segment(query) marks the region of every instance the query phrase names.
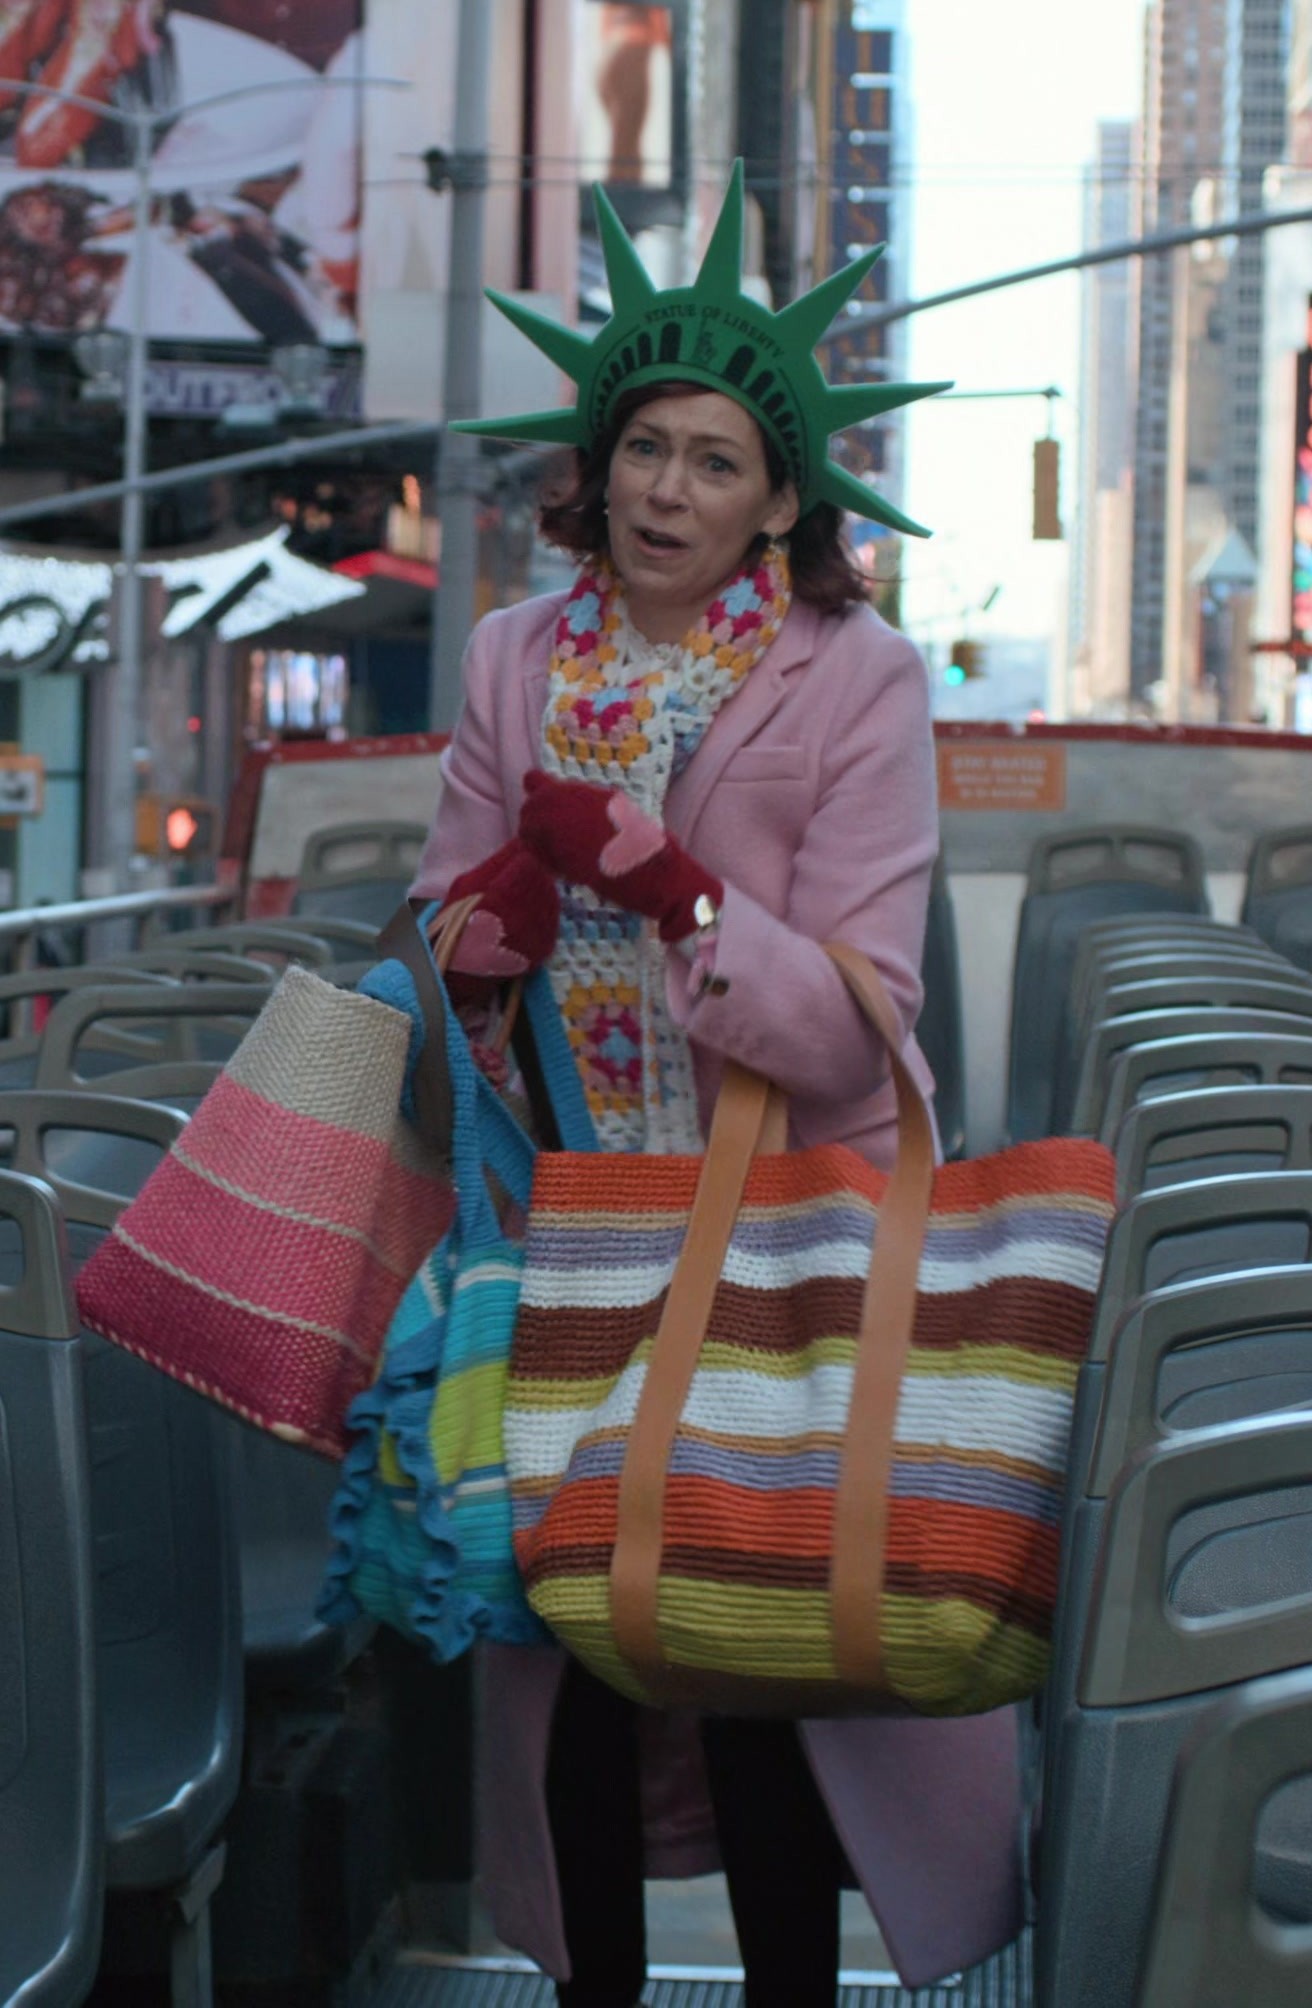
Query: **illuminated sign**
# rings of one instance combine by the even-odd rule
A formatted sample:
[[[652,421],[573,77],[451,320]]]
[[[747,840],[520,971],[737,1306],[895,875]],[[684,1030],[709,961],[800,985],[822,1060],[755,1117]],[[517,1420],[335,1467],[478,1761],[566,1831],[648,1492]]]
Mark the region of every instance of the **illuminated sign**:
[[[1312,349],[1305,349],[1297,356],[1293,528],[1291,632],[1298,639],[1312,642]]]

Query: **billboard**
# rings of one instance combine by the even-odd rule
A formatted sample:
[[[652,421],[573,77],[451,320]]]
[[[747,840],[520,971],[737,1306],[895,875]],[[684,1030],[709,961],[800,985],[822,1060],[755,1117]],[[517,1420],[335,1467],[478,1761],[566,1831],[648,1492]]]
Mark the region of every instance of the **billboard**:
[[[192,343],[352,343],[358,339],[356,316],[361,94],[363,0],[182,0],[167,9],[139,0],[6,0],[0,11],[0,336],[21,331],[58,336],[129,326],[137,260],[146,261],[150,337]],[[150,227],[135,227],[134,118],[149,119]],[[21,83],[42,85],[45,93],[18,91]]]
[[[1291,580],[1291,637],[1312,645],[1312,349],[1303,349],[1296,358],[1293,537]]]
[[[590,191],[593,183],[602,182],[630,232],[657,223],[677,225],[682,222],[687,179],[685,0],[661,0],[661,4],[611,4],[611,0],[581,0],[576,9],[576,103],[579,135],[580,225],[584,238],[581,255],[584,272],[592,262],[595,226]]]

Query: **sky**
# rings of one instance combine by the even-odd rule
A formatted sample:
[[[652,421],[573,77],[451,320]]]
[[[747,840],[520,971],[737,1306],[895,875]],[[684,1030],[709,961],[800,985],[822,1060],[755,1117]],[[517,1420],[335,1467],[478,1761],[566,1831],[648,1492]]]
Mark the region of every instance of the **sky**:
[[[996,273],[1072,254],[1082,245],[1081,170],[1093,156],[1098,119],[1136,117],[1140,90],[1143,0],[994,0],[909,0],[916,126],[911,292],[917,298]],[[935,399],[909,408],[907,511],[936,532],[929,541],[904,541],[902,624],[922,645],[945,648],[955,634],[1048,636],[1063,624],[1067,545],[1035,543],[1030,538],[1032,445],[1047,430],[1047,402],[1031,398],[975,402]],[[959,391],[1028,389],[1056,385],[1064,395],[1051,406],[1062,449],[1063,509],[1069,522],[1078,420],[1080,282],[1071,274],[911,317],[908,375],[914,379],[953,378]],[[1002,588],[987,615],[978,610],[995,586]]]

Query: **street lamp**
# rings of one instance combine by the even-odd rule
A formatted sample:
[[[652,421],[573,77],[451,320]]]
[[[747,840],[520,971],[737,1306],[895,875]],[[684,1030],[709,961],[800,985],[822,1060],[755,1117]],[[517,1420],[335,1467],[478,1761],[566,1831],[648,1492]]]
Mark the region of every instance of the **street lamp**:
[[[115,679],[104,709],[104,813],[102,854],[110,873],[126,882],[129,862],[135,850],[135,751],[141,711],[141,661],[144,633],[141,563],[144,547],[146,447],[146,376],[148,356],[148,253],[152,198],[151,167],[155,134],[162,125],[174,126],[181,118],[254,96],[297,89],[411,88],[406,80],[386,77],[318,76],[234,87],[159,111],[124,109],[34,81],[6,85],[16,95],[39,95],[82,108],[132,131],[133,206],[131,284],[122,389],[124,411],[123,486],[119,536],[121,576],[117,656],[108,673]],[[118,373],[106,349],[100,350],[103,377]]]

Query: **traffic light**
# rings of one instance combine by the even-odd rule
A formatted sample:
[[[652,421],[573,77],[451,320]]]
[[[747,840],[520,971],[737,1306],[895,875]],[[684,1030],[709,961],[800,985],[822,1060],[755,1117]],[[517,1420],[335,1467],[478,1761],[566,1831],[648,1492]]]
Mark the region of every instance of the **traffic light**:
[[[1060,465],[1060,448],[1058,440],[1049,437],[1035,441],[1033,468],[1033,524],[1032,535],[1034,540],[1060,540],[1064,537],[1059,508]]]
[[[963,637],[952,644],[945,673],[945,682],[954,688],[985,674],[982,664],[982,645],[978,642]]]
[[[157,860],[177,862],[190,861],[214,855],[219,813],[215,804],[203,798],[144,793],[136,799],[136,847],[139,852]]]

